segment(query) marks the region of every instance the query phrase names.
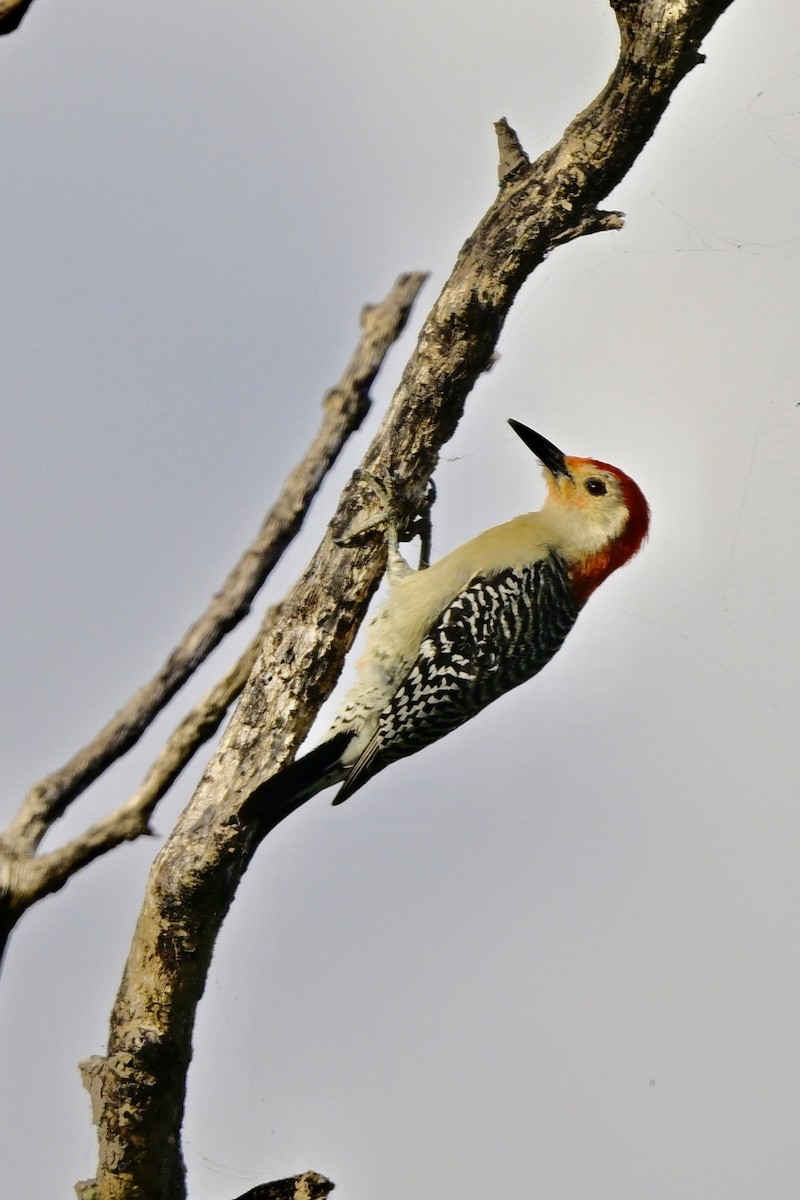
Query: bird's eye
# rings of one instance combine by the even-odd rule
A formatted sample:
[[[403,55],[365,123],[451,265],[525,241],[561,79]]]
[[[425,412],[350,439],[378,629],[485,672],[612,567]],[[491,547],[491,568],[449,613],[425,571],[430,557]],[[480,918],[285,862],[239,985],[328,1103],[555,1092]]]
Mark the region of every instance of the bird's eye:
[[[585,484],[586,490],[592,495],[597,496],[604,495],[607,491],[606,485],[601,479],[595,478],[589,478]]]

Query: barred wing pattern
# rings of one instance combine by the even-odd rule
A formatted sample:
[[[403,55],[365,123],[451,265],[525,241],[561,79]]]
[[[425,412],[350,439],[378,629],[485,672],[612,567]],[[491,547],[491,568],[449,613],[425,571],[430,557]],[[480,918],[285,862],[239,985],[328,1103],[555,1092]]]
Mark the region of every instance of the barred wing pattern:
[[[546,558],[519,569],[510,568],[488,577],[478,577],[446,607],[423,641],[418,658],[380,716],[376,733],[350,772],[334,803],[341,802],[387,765],[443,737],[507,691],[537,674],[559,649],[578,616],[580,607],[575,600],[566,563],[552,551]]]

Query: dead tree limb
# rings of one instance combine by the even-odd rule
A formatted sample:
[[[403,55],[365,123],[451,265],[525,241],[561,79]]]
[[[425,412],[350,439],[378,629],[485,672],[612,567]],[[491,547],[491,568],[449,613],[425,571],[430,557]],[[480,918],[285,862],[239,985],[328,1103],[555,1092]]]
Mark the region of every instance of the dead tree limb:
[[[26,908],[41,898],[58,890],[80,869],[122,843],[151,833],[150,818],[155,808],[199,748],[216,733],[234,701],[242,691],[254,666],[265,635],[280,611],[280,606],[268,610],[261,627],[239,659],[180,722],[165,743],[140,786],[123,804],[103,817],[77,837],[52,852],[32,856],[17,868],[17,903]]]
[[[307,731],[313,713],[331,688],[384,565],[384,551],[377,538],[366,538],[363,546],[337,547],[330,532],[287,602],[211,765],[154,865],[112,1017],[108,1055],[102,1071],[98,1200],[147,1196],[151,1200],[176,1200],[186,1194],[180,1136],[195,1010],[203,989],[215,938],[258,840],[275,823],[266,818],[257,830],[238,819],[243,800],[258,779],[284,762]],[[701,60],[700,42],[731,0],[611,0],[621,38],[620,58],[608,83],[593,103],[575,118],[556,145],[531,165],[509,125],[500,122],[500,188],[497,198],[460,251],[456,264],[424,325],[386,418],[362,465],[376,475],[390,470],[400,477],[412,504],[420,499],[444,444],[452,435],[474,381],[489,365],[503,323],[522,282],[555,246],[594,231],[620,227],[622,214],[601,212],[597,204],[622,179],[658,123],[678,82]],[[346,488],[333,527],[348,523],[355,503],[353,486]]]
[[[33,0],[0,0],[0,36],[14,32],[19,27]]]
[[[322,422],[305,456],[289,475],[259,531],[201,617],[190,628],[154,678],[138,690],[97,735],[64,766],[35,785],[0,838],[0,960],[7,936],[23,912],[41,897],[61,888],[72,874],[117,845],[147,832],[151,812],[198,747],[214,734],[252,669],[257,647],[254,643],[227,676],[179,725],[136,794],[72,842],[44,856],[35,854],[44,835],[82,791],[133,745],[177,691],[229,631],[248,614],[253,598],[299,529],[313,497],[349,436],[359,427],[370,406],[370,388],[388,352],[404,328],[413,303],[426,278],[421,272],[401,275],[382,302],[362,309],[360,341],[339,382],[324,397]]]

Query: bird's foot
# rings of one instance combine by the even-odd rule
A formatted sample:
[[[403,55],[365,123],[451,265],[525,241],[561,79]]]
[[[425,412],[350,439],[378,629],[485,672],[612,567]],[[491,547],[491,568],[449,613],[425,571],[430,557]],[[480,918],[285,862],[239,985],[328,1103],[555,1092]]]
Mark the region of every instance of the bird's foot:
[[[365,516],[353,524],[343,533],[336,537],[337,544],[346,544],[381,525],[385,525],[388,551],[388,573],[391,579],[399,578],[412,569],[399,552],[399,542],[419,535],[421,543],[419,569],[427,567],[430,561],[431,527],[430,511],[436,496],[435,485],[430,481],[425,499],[420,510],[408,516],[408,504],[404,498],[402,488],[396,476],[388,475],[382,480],[370,473],[359,468],[353,474],[354,481],[365,485],[379,501],[379,510]]]

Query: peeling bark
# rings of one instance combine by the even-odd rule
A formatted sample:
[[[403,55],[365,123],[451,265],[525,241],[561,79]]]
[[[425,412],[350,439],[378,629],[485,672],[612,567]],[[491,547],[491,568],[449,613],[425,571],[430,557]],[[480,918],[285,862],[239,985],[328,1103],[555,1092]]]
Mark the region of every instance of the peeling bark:
[[[384,565],[385,551],[378,536],[366,535],[361,545],[338,546],[330,530],[270,634],[218,752],[154,865],[112,1019],[108,1055],[101,1073],[100,1158],[96,1189],[99,1200],[177,1200],[186,1194],[180,1135],[193,1023],[217,933],[259,839],[269,831],[270,821],[257,830],[238,820],[242,803],[255,783],[286,760],[304,736],[319,705],[331,690]],[[500,330],[522,282],[555,246],[592,232],[620,227],[623,215],[601,211],[597,204],[620,182],[655,129],[677,84],[700,60],[700,41],[732,0],[610,0],[620,28],[621,50],[616,68],[599,97],[573,120],[558,143],[531,165],[515,134],[504,120],[498,124],[500,190],[495,201],[461,249],[453,271],[425,323],[387,415],[361,466],[369,472],[398,476],[412,509],[421,500],[443,444],[452,436],[473,383],[491,363]],[[346,488],[331,529],[342,530],[353,518],[358,494],[353,484]]]

